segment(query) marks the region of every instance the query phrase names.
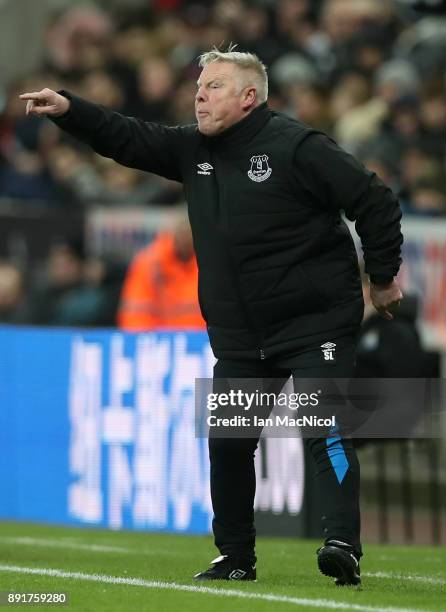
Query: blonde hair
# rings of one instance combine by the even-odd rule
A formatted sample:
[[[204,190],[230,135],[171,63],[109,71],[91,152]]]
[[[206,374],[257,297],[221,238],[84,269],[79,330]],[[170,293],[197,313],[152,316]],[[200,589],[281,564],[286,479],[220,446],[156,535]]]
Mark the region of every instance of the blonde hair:
[[[216,62],[226,62],[234,64],[243,71],[250,72],[253,76],[252,83],[256,88],[258,101],[262,103],[266,101],[268,97],[268,79],[266,66],[263,63],[256,55],[251,53],[234,51],[235,45],[230,44],[227,51],[221,51],[215,47],[211,50],[199,56],[199,66],[202,68],[207,65]]]

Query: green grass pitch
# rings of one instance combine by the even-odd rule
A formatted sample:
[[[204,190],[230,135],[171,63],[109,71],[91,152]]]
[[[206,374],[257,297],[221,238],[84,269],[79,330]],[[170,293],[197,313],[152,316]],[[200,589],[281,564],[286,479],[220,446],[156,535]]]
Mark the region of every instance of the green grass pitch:
[[[318,573],[315,552],[319,542],[293,539],[258,538],[258,579],[256,583],[230,582],[195,583],[192,578],[195,573],[207,567],[209,561],[218,555],[209,536],[189,536],[140,532],[117,532],[4,522],[0,526],[0,591],[27,592],[68,592],[69,602],[65,605],[38,605],[39,610],[105,611],[204,612],[217,610],[221,612],[320,610],[390,611],[395,610],[446,610],[446,549],[439,547],[417,547],[366,545],[361,567],[363,575],[362,588],[336,587],[331,580]],[[4,607],[26,609],[29,605],[13,605]]]

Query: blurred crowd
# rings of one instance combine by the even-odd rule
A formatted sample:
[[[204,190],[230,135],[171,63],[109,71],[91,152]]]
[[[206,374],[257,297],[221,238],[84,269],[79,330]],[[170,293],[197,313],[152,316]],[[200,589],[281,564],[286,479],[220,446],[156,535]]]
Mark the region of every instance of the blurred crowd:
[[[446,214],[446,68],[446,18],[419,13],[410,8],[407,0],[223,0],[209,1],[148,0],[89,4],[71,3],[67,9],[54,13],[49,21],[45,38],[46,49],[41,70],[10,85],[0,116],[0,196],[43,201],[59,207],[100,202],[111,204],[172,204],[183,199],[179,185],[122,167],[97,155],[58,131],[49,121],[26,117],[18,93],[47,87],[58,89],[64,88],[126,114],[152,121],[179,124],[194,122],[194,97],[198,75],[197,56],[214,45],[224,46],[233,40],[240,50],[254,51],[268,65],[270,80],[270,105],[322,130],[360,158],[399,194],[406,213],[438,215]]]
[[[22,265],[13,259],[0,259],[0,323],[26,325],[96,327],[115,327],[116,318],[125,271],[125,266],[89,256],[86,252],[81,239],[71,239],[61,236],[52,240],[48,246],[48,254],[46,260],[38,267]]]
[[[199,70],[196,57],[215,45],[225,49],[231,41],[238,44],[238,50],[255,52],[268,67],[270,82],[269,105],[327,133],[377,174],[398,194],[405,214],[446,217],[446,17],[414,11],[411,0],[134,0],[126,2],[70,2],[68,6],[52,13],[45,34],[45,50],[41,69],[8,85],[0,113],[0,198],[19,198],[21,206],[32,206],[37,202],[59,209],[86,208],[98,202],[110,205],[174,205],[184,198],[179,184],[117,165],[59,131],[50,121],[26,116],[18,94],[43,88],[66,89],[125,114],[172,125],[194,122],[194,98]],[[6,275],[20,296],[20,282],[10,270]]]

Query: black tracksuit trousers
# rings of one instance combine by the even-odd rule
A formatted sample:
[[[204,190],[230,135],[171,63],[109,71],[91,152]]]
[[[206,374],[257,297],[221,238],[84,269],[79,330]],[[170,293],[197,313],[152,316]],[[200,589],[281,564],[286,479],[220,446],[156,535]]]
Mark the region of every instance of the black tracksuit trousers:
[[[211,493],[214,514],[213,525],[215,543],[221,554],[239,556],[255,559],[254,499],[256,482],[255,476],[254,455],[258,442],[257,438],[227,438],[209,437]],[[362,554],[360,540],[359,484],[360,476],[359,464],[352,440],[335,436],[331,438],[303,438],[316,464],[317,488],[323,501],[320,510],[323,536],[325,540],[337,539],[351,544],[358,555]],[[355,341],[352,337],[336,338],[335,360],[326,362],[319,344],[286,358],[257,361],[219,360],[214,367],[214,390],[215,379],[230,378],[262,378],[287,380],[292,375],[296,393],[299,386],[299,378],[352,378],[355,358]]]

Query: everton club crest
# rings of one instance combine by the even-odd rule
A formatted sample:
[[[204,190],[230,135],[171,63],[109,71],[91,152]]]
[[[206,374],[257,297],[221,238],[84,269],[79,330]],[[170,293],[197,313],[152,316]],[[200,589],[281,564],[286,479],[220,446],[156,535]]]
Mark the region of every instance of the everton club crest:
[[[271,167],[268,164],[268,159],[269,159],[267,155],[256,155],[251,157],[251,168],[247,173],[250,179],[256,182],[260,182],[266,180],[271,175],[272,171]]]

